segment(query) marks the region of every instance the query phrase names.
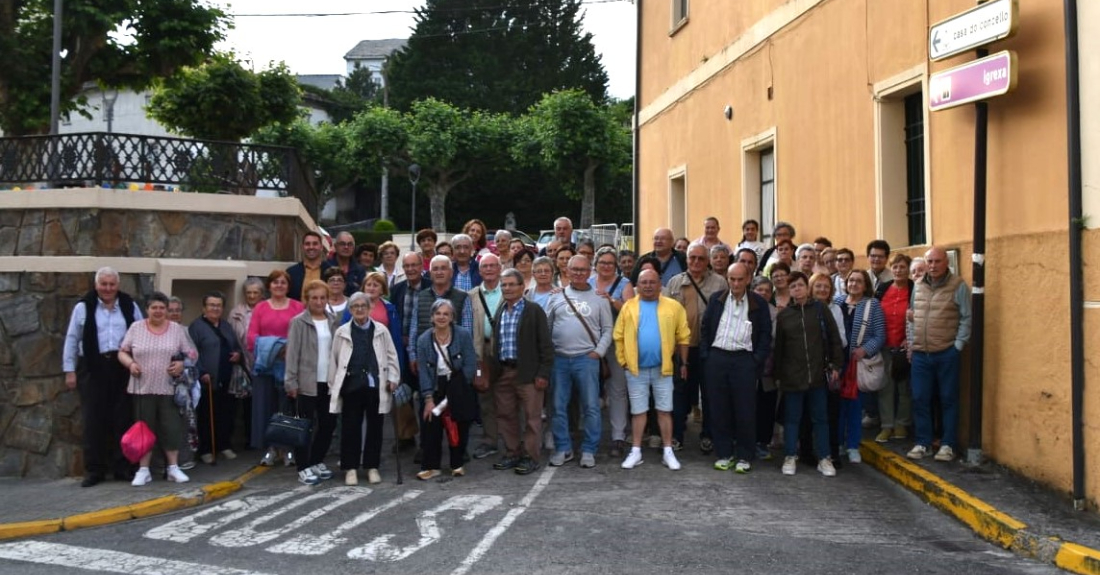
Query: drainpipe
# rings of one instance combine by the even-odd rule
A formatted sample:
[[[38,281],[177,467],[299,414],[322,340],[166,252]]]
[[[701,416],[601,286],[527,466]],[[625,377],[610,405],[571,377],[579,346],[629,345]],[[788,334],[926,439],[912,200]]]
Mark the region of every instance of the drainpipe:
[[[640,130],[639,117],[641,109],[642,54],[642,27],[643,13],[642,6],[643,0],[635,0],[636,8],[636,59],[635,102],[633,128],[633,161],[632,172],[633,176],[632,211],[634,253],[641,253],[638,248],[639,244],[640,214]]]
[[[1082,174],[1080,116],[1078,25],[1076,0],[1064,0],[1064,13],[1066,70],[1068,183],[1069,231],[1070,310],[1072,457],[1073,481],[1072,491],[1074,510],[1085,510],[1085,453],[1083,421],[1083,406],[1085,379],[1084,366],[1084,337],[1082,312],[1084,307],[1082,244],[1083,213],[1082,196]]]

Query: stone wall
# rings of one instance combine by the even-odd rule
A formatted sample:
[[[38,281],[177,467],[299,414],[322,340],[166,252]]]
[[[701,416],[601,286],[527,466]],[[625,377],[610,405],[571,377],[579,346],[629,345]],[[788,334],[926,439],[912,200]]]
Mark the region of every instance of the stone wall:
[[[61,363],[65,335],[72,308],[79,299],[93,287],[93,274],[84,273],[0,272],[0,422],[0,476],[57,477],[82,474],[81,437],[82,422],[77,391],[65,387]],[[120,289],[141,300],[152,291],[152,275],[121,274]]]

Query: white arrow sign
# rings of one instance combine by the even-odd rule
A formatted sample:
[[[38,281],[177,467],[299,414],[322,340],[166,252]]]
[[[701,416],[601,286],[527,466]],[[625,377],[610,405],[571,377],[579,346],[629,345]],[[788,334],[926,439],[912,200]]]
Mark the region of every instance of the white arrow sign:
[[[992,0],[933,25],[929,31],[929,58],[934,61],[943,59],[1013,35],[1016,31],[1018,22],[1018,0]]]

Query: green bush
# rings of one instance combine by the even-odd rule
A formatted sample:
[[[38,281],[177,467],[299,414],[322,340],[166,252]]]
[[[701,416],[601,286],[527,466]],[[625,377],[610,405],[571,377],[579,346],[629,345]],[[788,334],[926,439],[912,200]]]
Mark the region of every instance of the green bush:
[[[373,231],[378,232],[393,232],[398,230],[397,226],[392,221],[384,219],[378,219],[374,224]]]

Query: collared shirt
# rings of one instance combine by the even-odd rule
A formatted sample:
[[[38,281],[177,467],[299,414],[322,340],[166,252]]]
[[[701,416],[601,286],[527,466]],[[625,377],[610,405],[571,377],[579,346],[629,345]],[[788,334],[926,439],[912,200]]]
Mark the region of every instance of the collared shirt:
[[[303,261],[304,274],[302,282],[302,292],[299,297],[300,301],[306,301],[306,288],[311,281],[316,280],[321,280],[321,268],[323,264],[319,263],[315,266],[311,266]]]
[[[500,319],[500,358],[503,360],[514,360],[518,359],[518,336],[519,324],[525,305],[525,298],[520,298],[516,304],[510,306],[506,303]]]
[[[486,339],[492,335],[492,326],[490,321],[502,303],[502,293],[499,284],[492,290],[486,289],[483,282],[481,290],[489,309],[485,310],[485,317],[483,320],[483,331],[486,335]]]
[[[748,318],[749,312],[748,293],[744,294],[740,300],[735,299],[731,293],[727,298],[726,305],[718,326],[714,341],[713,346],[728,351],[752,351],[752,325]]]
[[[471,262],[470,267],[464,272],[457,268],[454,275],[453,287],[462,291],[467,292],[475,286],[472,283],[472,272],[474,263]]]
[[[97,298],[95,316],[98,344],[100,353],[106,353],[118,350],[128,329],[117,298],[114,305],[109,309],[105,306],[102,300]],[[77,356],[83,356],[82,342],[84,326],[86,319],[86,307],[83,302],[78,302],[74,308],[66,335],[63,352],[63,372],[76,372]],[[134,322],[143,319],[140,309],[135,302],[134,307]]]
[[[403,302],[402,317],[404,318],[403,333],[408,337],[414,330],[416,319],[414,315],[419,294],[426,285],[422,279],[415,288],[411,283],[408,283],[406,293]]]

